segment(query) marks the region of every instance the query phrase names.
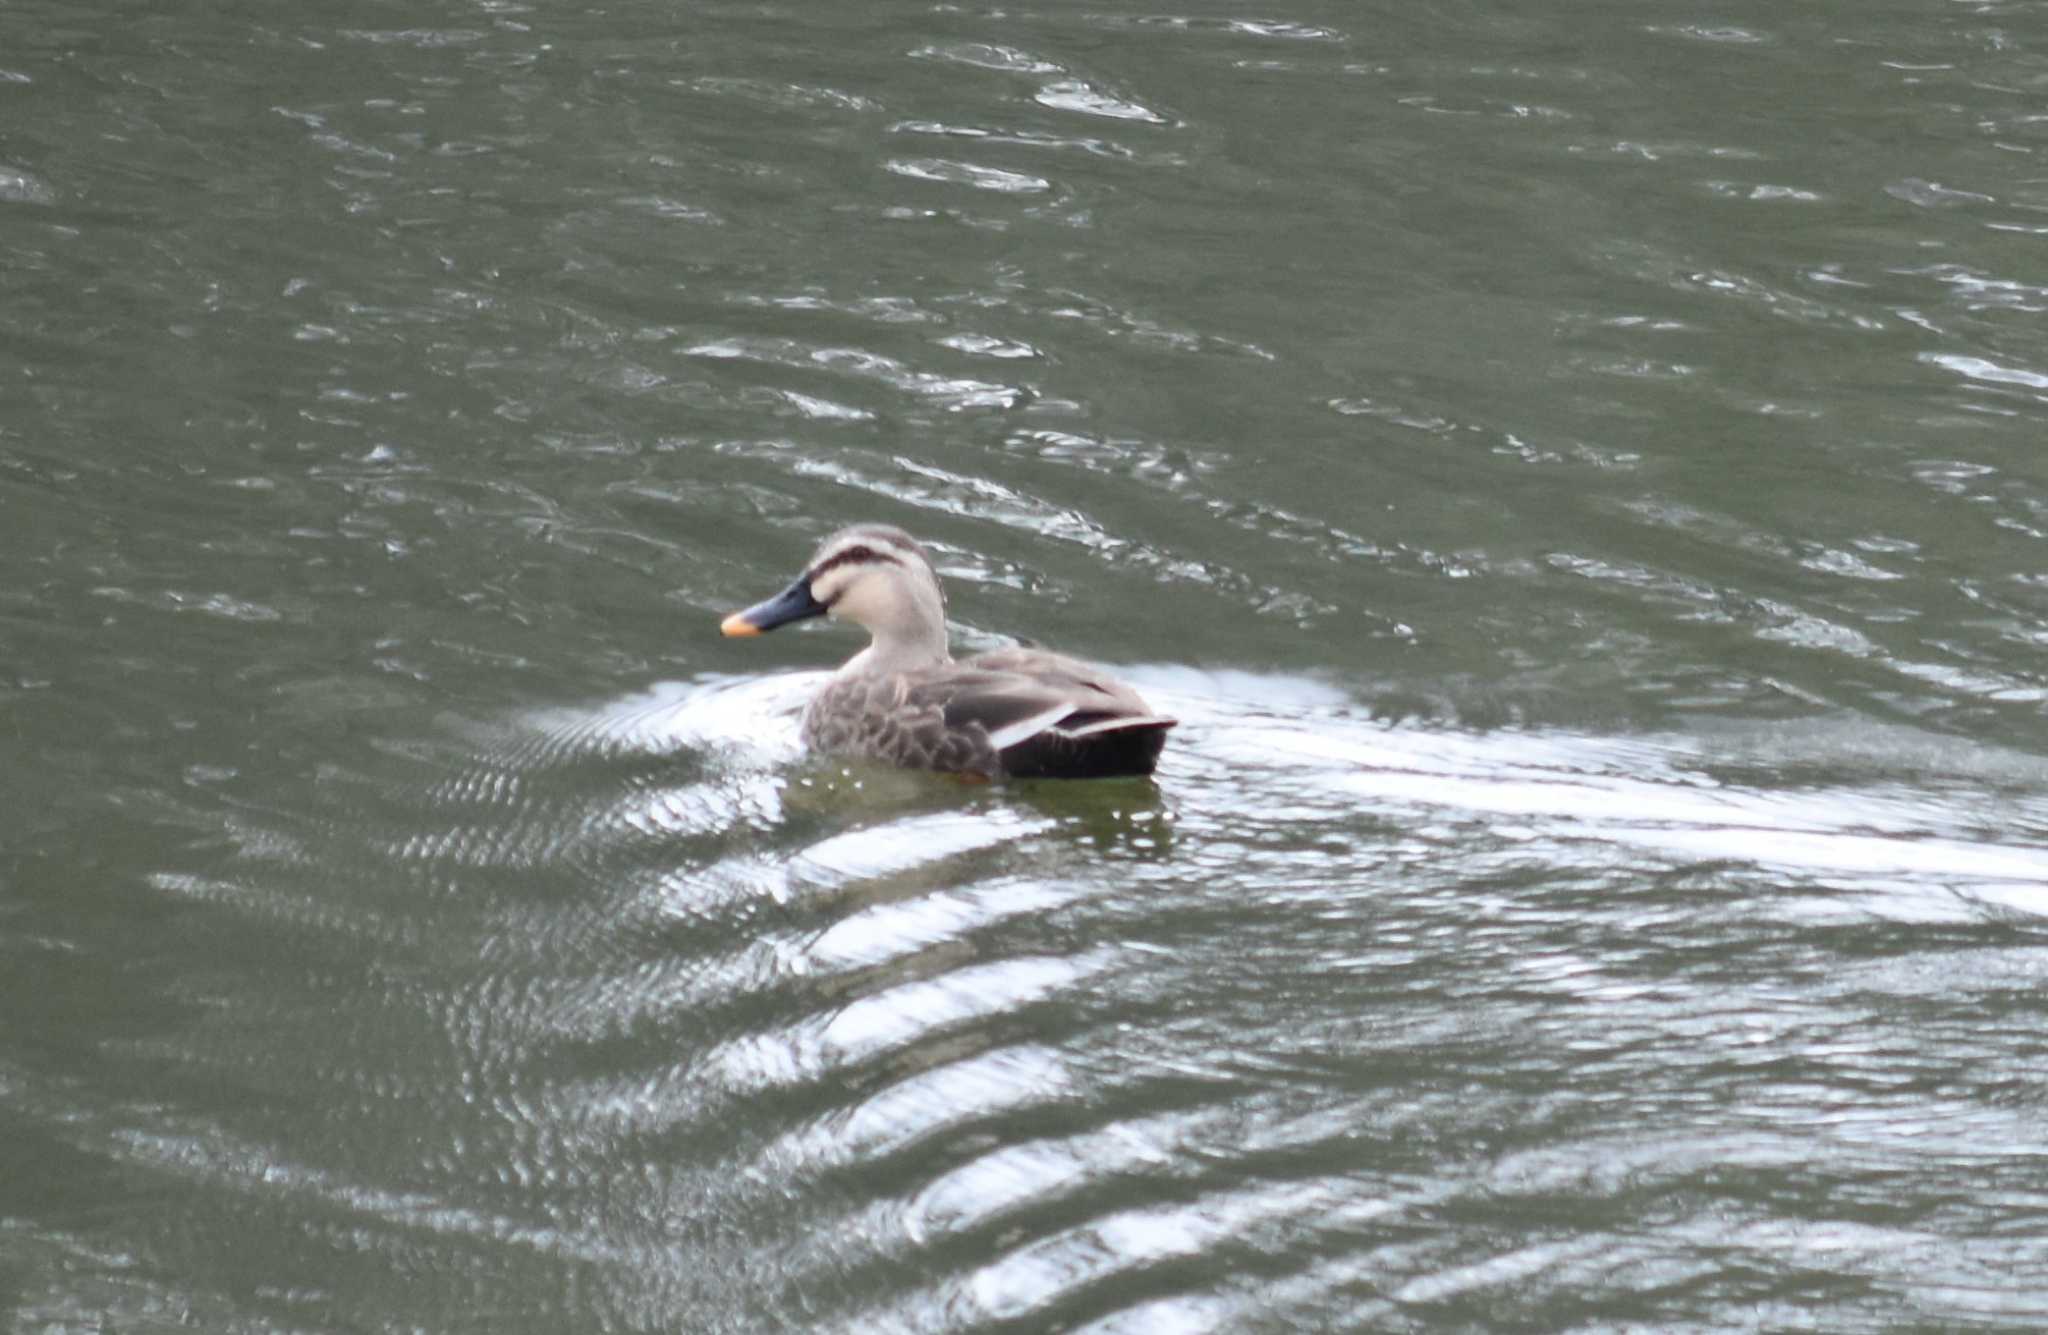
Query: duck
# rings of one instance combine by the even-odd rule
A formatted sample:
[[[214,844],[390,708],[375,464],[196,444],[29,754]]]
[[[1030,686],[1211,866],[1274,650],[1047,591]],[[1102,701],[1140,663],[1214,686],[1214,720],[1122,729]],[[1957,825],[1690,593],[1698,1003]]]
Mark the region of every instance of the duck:
[[[800,732],[807,747],[819,753],[865,757],[907,768],[946,772],[977,779],[1086,778],[1151,775],[1176,719],[1154,712],[1136,691],[1089,663],[1040,649],[1015,646],[956,660],[950,655],[943,590],[929,552],[905,530],[886,524],[862,524],[838,530],[821,543],[799,576],[779,594],[723,618],[720,631],[727,637],[756,636],[795,622],[822,616],[854,623],[868,631],[871,641],[833,674],[804,710]]]

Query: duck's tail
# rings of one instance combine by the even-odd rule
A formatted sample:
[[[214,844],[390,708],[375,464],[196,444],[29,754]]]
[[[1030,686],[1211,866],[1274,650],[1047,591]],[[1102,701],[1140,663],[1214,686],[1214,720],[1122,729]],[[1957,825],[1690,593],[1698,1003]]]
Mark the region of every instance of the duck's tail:
[[[1163,716],[1100,716],[1078,723],[1063,722],[1042,730],[1000,752],[1004,772],[1011,777],[1057,777],[1080,778],[1150,775],[1154,770],[1168,732],[1179,720]]]

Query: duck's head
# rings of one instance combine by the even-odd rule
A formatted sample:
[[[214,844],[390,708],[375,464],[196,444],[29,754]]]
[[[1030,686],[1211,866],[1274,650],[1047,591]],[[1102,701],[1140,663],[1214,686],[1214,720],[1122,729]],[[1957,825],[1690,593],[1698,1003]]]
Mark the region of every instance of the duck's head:
[[[943,595],[928,553],[903,530],[888,525],[860,525],[838,531],[820,545],[801,575],[777,596],[725,617],[720,628],[726,636],[756,636],[788,623],[822,615],[853,621],[871,631],[877,656],[892,661],[947,657]]]

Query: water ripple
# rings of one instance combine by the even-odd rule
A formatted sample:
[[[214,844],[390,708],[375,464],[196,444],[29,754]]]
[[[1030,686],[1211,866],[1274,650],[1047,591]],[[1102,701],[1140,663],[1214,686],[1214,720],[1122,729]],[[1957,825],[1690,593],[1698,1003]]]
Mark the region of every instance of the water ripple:
[[[1034,194],[1051,190],[1051,182],[1043,177],[967,162],[935,158],[893,159],[884,163],[884,169],[897,175],[919,180],[968,186],[977,189],[1009,194]]]
[[[0,456],[11,574],[1,591],[0,1283],[25,1329],[967,1330],[1992,1328],[2042,1326],[2048,919],[2043,417],[2039,56],[2014,4],[1832,26],[1750,10],[1606,22],[1599,42],[1529,5],[1148,9],[715,5],[546,12],[508,0],[370,26],[303,7],[258,21],[30,1],[9,11]],[[947,574],[962,645],[1035,637],[1111,662],[1181,723],[1152,781],[975,786],[805,755],[796,716],[845,632],[724,643],[715,613],[779,584],[821,532],[863,518],[913,525]]]

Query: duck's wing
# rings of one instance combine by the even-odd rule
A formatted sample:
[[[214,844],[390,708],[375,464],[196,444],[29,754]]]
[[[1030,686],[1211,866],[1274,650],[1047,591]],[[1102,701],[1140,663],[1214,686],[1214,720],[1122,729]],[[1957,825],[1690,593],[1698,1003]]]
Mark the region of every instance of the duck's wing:
[[[948,727],[986,736],[1005,773],[1020,777],[1039,775],[1077,776],[1150,773],[1174,719],[1154,713],[1136,692],[1091,665],[1042,651],[1011,649],[978,656],[931,680],[928,688],[937,696]]]
[[[1074,703],[1077,712],[1093,716],[1104,715],[1132,719],[1161,719],[1132,688],[1112,677],[1097,666],[1071,657],[1036,649],[1008,648],[978,655],[962,663],[963,668],[1019,675],[1053,689]]]
[[[902,766],[997,776],[1084,776],[1149,773],[1175,720],[1153,714],[1136,693],[1086,664],[1035,651],[1009,650],[916,672],[857,675],[831,682],[813,701],[804,719],[805,740],[817,749],[866,755]]]
[[[922,678],[911,677],[907,700],[914,705],[939,708],[946,728],[976,730],[987,736],[992,746],[999,751],[1042,730],[1065,723],[1088,705],[1068,683],[1047,680],[1017,672],[966,664]]]

